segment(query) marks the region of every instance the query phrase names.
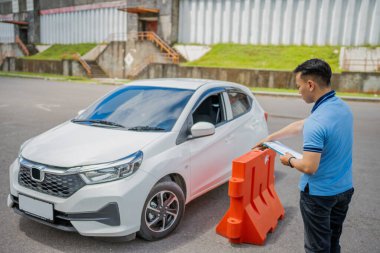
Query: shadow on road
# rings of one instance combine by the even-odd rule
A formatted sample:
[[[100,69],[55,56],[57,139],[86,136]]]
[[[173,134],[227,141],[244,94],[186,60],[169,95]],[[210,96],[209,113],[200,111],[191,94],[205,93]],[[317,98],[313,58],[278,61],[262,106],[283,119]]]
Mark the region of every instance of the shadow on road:
[[[162,240],[154,242],[148,242],[138,238],[132,241],[115,243],[101,241],[94,238],[85,237],[78,234],[61,231],[38,223],[22,217],[19,224],[20,230],[31,239],[47,246],[63,252],[80,252],[84,251],[99,252],[109,251],[116,252],[123,252],[127,251],[140,252],[166,252],[174,250],[184,245],[197,238],[203,234],[214,230],[217,224],[229,207],[228,188],[228,183],[221,186],[191,202],[186,206],[185,215],[179,227],[168,237]]]
[[[83,251],[102,252],[106,251],[119,252],[123,251],[144,252],[167,252],[183,246],[196,239],[205,233],[211,232],[215,233],[215,228],[229,207],[228,186],[228,182],[210,192],[189,203],[186,207],[185,215],[183,220],[179,227],[168,237],[162,240],[154,242],[148,242],[138,238],[132,241],[126,242],[111,242],[101,241],[94,238],[85,237],[78,234],[65,232],[37,223],[26,218],[21,218],[19,223],[20,229],[27,236],[33,240],[63,252],[79,252]],[[292,207],[285,207],[286,213],[285,219],[279,222],[278,226],[273,234],[268,234],[267,244],[275,244],[282,232],[283,228],[296,216],[296,208]],[[285,173],[276,171],[276,181],[283,179]],[[249,245],[231,245],[234,247],[240,248],[251,247],[255,248],[257,246]]]

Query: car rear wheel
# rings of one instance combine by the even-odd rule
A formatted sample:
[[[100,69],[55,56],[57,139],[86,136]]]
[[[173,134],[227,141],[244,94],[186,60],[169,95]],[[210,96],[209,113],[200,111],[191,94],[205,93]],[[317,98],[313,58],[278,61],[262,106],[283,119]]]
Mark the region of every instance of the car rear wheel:
[[[151,241],[158,240],[167,236],[178,226],[183,216],[185,204],[185,199],[183,191],[176,183],[171,181],[169,182],[160,182],[153,187],[146,200],[144,206],[141,219],[141,227],[138,235],[144,239]]]

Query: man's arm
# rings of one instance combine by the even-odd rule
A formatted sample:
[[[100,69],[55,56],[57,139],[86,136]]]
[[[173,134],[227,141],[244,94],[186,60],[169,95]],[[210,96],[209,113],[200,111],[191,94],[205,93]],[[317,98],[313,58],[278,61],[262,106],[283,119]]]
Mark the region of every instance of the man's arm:
[[[306,174],[314,174],[317,170],[320,162],[321,154],[321,153],[312,152],[304,151],[303,154],[303,158],[301,159],[292,158],[289,162],[289,158],[293,157],[290,153],[286,153],[284,156],[280,156],[281,163],[287,166],[292,166],[296,169]]]
[[[295,136],[301,134],[303,129],[304,124],[304,120],[300,120],[292,123],[283,128],[278,131],[273,133],[266,138],[262,140],[253,147],[254,148],[260,147],[265,142],[271,141],[280,140]]]

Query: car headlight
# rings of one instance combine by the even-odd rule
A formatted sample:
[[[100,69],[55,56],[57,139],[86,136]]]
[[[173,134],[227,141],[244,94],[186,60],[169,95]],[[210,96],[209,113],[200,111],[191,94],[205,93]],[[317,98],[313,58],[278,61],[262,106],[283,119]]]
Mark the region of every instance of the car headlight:
[[[109,163],[94,165],[84,166],[79,169],[80,175],[86,184],[94,184],[112,181],[128,177],[137,171],[141,164],[143,159],[143,152],[139,151],[125,158]]]

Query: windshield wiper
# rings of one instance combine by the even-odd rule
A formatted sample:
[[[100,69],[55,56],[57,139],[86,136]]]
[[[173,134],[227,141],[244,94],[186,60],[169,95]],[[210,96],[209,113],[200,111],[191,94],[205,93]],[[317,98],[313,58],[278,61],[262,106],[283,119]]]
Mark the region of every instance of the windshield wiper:
[[[95,124],[99,124],[109,126],[117,127],[121,128],[125,128],[126,127],[122,125],[117,123],[104,120],[87,120],[89,119],[83,120],[73,119],[72,122],[75,123],[86,123],[86,122]]]
[[[165,129],[159,127],[145,126],[134,126],[136,127],[132,127],[128,128],[128,130],[139,131],[164,131]]]

